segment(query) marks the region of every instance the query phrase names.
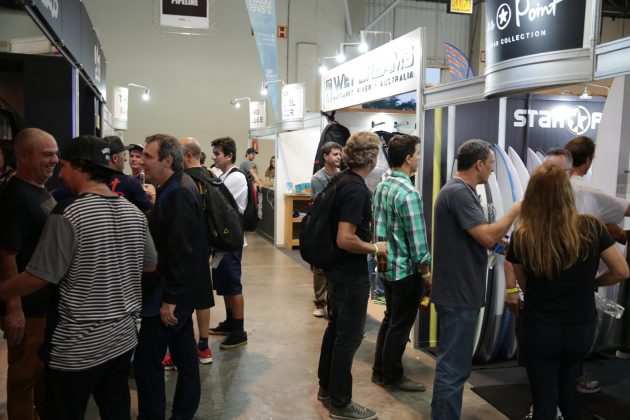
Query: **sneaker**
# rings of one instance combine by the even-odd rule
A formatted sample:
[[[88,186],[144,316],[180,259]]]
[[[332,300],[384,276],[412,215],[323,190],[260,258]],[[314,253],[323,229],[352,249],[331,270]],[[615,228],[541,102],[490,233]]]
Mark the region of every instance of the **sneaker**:
[[[384,296],[376,296],[373,301],[374,304],[383,305],[387,304]]]
[[[419,382],[413,380],[403,375],[397,383],[393,384],[385,384],[383,385],[385,389],[398,390],[409,392],[424,392],[426,389],[425,385]]]
[[[238,333],[231,333],[220,345],[220,349],[230,349],[242,346],[247,344],[247,333],[245,331]]]
[[[325,389],[321,386],[319,386],[319,389],[317,395],[317,399],[320,401],[329,401],[330,399],[330,395],[326,389]]]
[[[323,317],[326,315],[325,308],[323,307],[316,307],[313,312],[313,316],[316,317]]]
[[[533,406],[534,405],[530,406],[529,413],[525,416],[520,419],[522,420],[532,420],[533,418]]]
[[[346,407],[340,408],[335,407],[331,406],[329,413],[329,417],[335,419],[358,420],[372,420],[377,419],[377,415],[374,411],[362,406],[352,400]]]
[[[206,349],[202,350],[198,347],[197,348],[197,353],[200,363],[205,364],[209,364],[213,362],[212,353],[211,349],[208,346]]]
[[[600,386],[599,381],[595,380],[590,380],[584,376],[577,377],[576,386],[578,392],[583,393],[589,394],[596,393],[600,391]]]
[[[170,355],[171,354],[166,354],[162,362],[162,367],[163,365],[164,370],[176,370],[176,366],[174,364]]]
[[[620,348],[615,352],[616,357],[621,359],[628,360],[630,359],[630,349],[628,348]]]
[[[227,320],[221,322],[216,326],[218,327],[210,328],[209,330],[209,334],[212,335],[221,335],[225,336],[230,335],[230,334],[232,330],[231,326]]]

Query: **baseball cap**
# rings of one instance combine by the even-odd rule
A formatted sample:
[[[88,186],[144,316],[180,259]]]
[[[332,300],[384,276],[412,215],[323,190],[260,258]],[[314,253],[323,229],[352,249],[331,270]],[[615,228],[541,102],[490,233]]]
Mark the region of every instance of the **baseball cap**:
[[[251,147],[247,149],[246,154],[248,154],[253,153],[258,154],[258,151],[254,148]]]
[[[138,144],[130,144],[128,150],[137,150],[141,152],[145,149],[144,145]]]
[[[60,158],[66,160],[83,160],[111,170],[109,163],[111,152],[110,144],[99,138],[91,135],[82,135],[71,140],[61,147]]]
[[[116,154],[131,149],[131,145],[125,146],[120,137],[116,136],[108,136],[103,138],[103,140],[109,144],[111,150],[111,154]]]

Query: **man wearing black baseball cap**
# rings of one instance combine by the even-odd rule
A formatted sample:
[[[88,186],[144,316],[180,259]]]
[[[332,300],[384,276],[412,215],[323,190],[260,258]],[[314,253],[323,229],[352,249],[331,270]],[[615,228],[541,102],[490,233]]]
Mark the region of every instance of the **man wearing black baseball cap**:
[[[239,169],[245,173],[245,174],[253,176],[255,184],[260,187],[262,184],[257,174],[257,165],[253,162],[258,152],[255,148],[251,147],[246,150],[245,160],[240,164]]]
[[[122,141],[118,136],[109,136],[102,139],[110,145],[109,167],[115,171],[112,175],[109,185],[113,192],[127,199],[145,213],[153,207],[153,201],[151,195],[155,196],[155,189],[151,186],[148,187],[152,190],[146,191],[143,184],[139,180],[127,175],[123,173],[125,163],[127,159],[125,154],[127,150],[133,149],[134,145],[125,146]]]
[[[57,205],[48,218],[32,258],[22,273],[0,284],[0,300],[31,293],[49,284],[58,285],[57,309],[47,318],[46,337],[40,353],[45,364],[46,402],[46,417],[57,419],[83,418],[89,397],[94,396],[102,418],[129,418],[130,402],[128,375],[132,353],[138,342],[135,320],[141,307],[141,271],[153,271],[157,263],[157,255],[145,216],[132,204],[111,191],[107,184],[111,175],[110,161],[111,149],[108,143],[96,137],[85,135],[71,140],[61,150],[60,163],[62,167],[59,175],[74,196]]]

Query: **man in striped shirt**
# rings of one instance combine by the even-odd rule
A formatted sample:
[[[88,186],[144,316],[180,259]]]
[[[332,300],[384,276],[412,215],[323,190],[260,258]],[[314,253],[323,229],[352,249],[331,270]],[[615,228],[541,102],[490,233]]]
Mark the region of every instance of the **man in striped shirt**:
[[[93,396],[99,408],[101,418],[130,419],[130,400],[128,377],[131,355],[137,343],[135,320],[141,307],[141,272],[154,270],[157,260],[157,254],[144,215],[132,204],[111,191],[107,184],[111,175],[108,163],[110,151],[107,143],[93,136],[81,136],[68,142],[62,149],[60,159],[61,167],[60,176],[74,197],[59,203],[48,218],[36,249],[24,272],[0,286],[0,299],[27,294],[50,284],[56,285],[56,308],[48,315],[45,343],[40,351],[45,363],[46,419],[83,419],[89,396]]]
[[[390,139],[388,147],[389,156],[393,169],[387,172],[385,178],[377,187],[374,194],[374,203],[377,241],[386,241],[388,245],[386,280],[384,284],[386,309],[377,339],[372,381],[389,389],[396,389],[415,392],[425,391],[425,386],[403,375],[402,358],[412,326],[415,320],[423,292],[423,283],[429,288],[431,283],[430,265],[431,258],[427,244],[422,202],[418,191],[411,182],[410,177],[417,171],[420,160],[420,140],[417,136],[397,135]]]

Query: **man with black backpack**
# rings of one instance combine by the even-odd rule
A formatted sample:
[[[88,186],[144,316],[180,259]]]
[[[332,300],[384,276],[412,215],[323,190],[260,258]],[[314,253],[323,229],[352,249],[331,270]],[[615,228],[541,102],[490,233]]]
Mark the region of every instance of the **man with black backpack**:
[[[330,221],[335,233],[335,241],[329,245],[337,250],[333,263],[328,267],[319,265],[324,268],[328,287],[330,320],[323,337],[318,369],[319,385],[318,400],[330,402],[330,417],[340,419],[376,419],[376,413],[352,401],[352,376],[351,372],[353,357],[361,342],[364,330],[369,292],[369,286],[366,254],[387,255],[386,242],[371,243],[371,224],[372,220],[371,193],[365,182],[365,177],[374,169],[381,143],[377,135],[369,132],[356,132],[349,138],[343,151],[343,159],[348,168],[331,181],[328,186],[335,186],[336,190],[331,208]],[[326,189],[321,195],[326,196]]]
[[[219,264],[212,272],[214,287],[218,295],[223,295],[226,311],[226,319],[218,324],[218,326],[209,330],[211,335],[223,335],[228,337],[220,345],[220,349],[231,349],[247,344],[247,334],[244,328],[244,302],[241,279],[241,270],[242,248],[236,251],[225,253]],[[212,141],[213,157],[216,167],[222,171],[220,178],[231,193],[238,206],[239,213],[244,214],[248,205],[249,186],[245,175],[235,167],[236,147],[235,141],[229,137],[222,137]],[[247,245],[246,239],[243,246]]]
[[[212,177],[209,171],[200,164],[201,148],[197,140],[191,137],[184,137],[179,139],[180,144],[182,145],[184,157],[184,172],[191,176],[200,189],[200,194],[203,188],[207,189]],[[199,341],[197,345],[197,354],[201,364],[206,364],[212,363],[212,352],[208,345],[208,335],[210,319],[210,306],[195,309],[199,333]],[[202,200],[202,208],[203,206],[203,198]]]

